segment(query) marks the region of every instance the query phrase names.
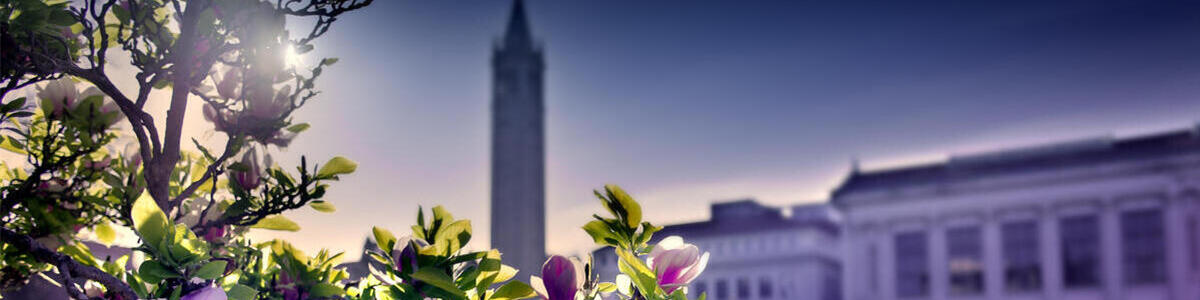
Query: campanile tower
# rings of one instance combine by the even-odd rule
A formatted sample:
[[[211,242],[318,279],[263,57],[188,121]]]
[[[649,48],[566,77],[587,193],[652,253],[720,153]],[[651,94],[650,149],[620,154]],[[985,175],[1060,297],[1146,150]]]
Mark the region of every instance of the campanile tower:
[[[496,42],[492,55],[491,152],[491,245],[503,254],[502,261],[520,270],[521,277],[540,273],[540,268],[545,258],[545,137],[543,89],[544,60],[541,47],[533,40],[522,2],[517,0],[514,5],[503,37]]]

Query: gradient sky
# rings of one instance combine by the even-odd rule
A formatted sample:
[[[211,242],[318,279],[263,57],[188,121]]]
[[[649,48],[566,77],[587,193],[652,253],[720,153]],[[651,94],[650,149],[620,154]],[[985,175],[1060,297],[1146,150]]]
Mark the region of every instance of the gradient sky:
[[[949,155],[1111,134],[1121,136],[1194,125],[1200,115],[1200,7],[1127,1],[1060,3],[993,1],[815,3],[806,1],[528,1],[527,6],[535,35],[544,41],[547,55],[548,252],[575,255],[592,247],[580,226],[601,207],[589,191],[606,183],[619,183],[645,204],[649,220],[665,224],[706,219],[709,202],[749,197],[774,205],[822,201],[847,172],[853,157],[868,169],[942,159]],[[444,205],[457,216],[473,219],[475,249],[488,247],[490,48],[502,30],[511,4],[507,1],[378,1],[366,10],[344,16],[305,59],[333,56],[342,58],[317,83],[325,92],[297,115],[314,126],[277,157],[286,166],[302,153],[319,160],[341,154],[360,162],[358,172],[335,184],[326,197],[340,209],[333,215],[304,210],[287,214],[305,228],[301,232],[258,235],[287,237],[306,250],[326,247],[345,250],[353,260],[374,224],[403,233],[414,221],[417,206]]]

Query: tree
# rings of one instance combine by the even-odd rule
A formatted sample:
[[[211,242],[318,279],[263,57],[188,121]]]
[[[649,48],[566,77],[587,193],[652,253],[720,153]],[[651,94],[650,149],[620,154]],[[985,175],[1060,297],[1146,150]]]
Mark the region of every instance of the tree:
[[[299,70],[284,63],[284,51],[307,52],[342,14],[367,6],[372,0],[188,0],[108,0],[62,1],[16,0],[0,4],[0,39],[3,43],[0,53],[0,98],[22,88],[37,87],[37,111],[26,98],[16,98],[0,107],[4,148],[25,157],[25,162],[3,164],[0,211],[4,283],[10,286],[52,266],[54,275],[75,299],[88,297],[81,287],[89,280],[102,284],[108,295],[128,298],[187,294],[204,286],[184,280],[188,275],[206,275],[236,260],[211,253],[232,230],[256,225],[283,230],[296,227],[278,213],[310,205],[326,211],[332,207],[321,200],[329,182],[354,169],[353,161],[337,157],[318,167],[304,160],[293,174],[259,157],[270,146],[284,146],[309,125],[292,121],[291,114],[317,95],[314,83],[323,68],[337,61],[328,57],[309,70]],[[74,232],[88,227],[105,236],[112,225],[133,226],[144,243],[138,249],[149,257],[140,267],[162,268],[162,276],[140,276],[140,280],[160,279],[150,285],[127,285],[130,273],[93,258],[77,242]],[[222,149],[208,150],[197,142],[198,154],[183,149],[182,129],[188,101],[204,101],[204,116],[229,138]],[[111,64],[108,55],[127,55],[135,70],[135,90],[121,90],[105,68]],[[161,132],[145,107],[149,101],[170,101]],[[309,18],[313,25],[307,33],[292,37],[284,28],[288,18]],[[134,145],[123,153],[110,149],[117,140],[130,140]],[[169,99],[150,99],[155,89],[169,91]],[[118,130],[113,126],[120,119],[128,120],[129,130]],[[183,226],[171,224],[190,218],[195,220]]]

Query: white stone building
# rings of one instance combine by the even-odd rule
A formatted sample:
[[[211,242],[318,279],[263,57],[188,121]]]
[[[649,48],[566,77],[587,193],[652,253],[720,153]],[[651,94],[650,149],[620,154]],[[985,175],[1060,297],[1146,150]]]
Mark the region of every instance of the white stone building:
[[[705,291],[712,300],[791,299],[840,300],[840,269],[837,242],[839,233],[835,215],[828,205],[807,205],[793,207],[788,215],[780,208],[764,206],[752,200],[712,204],[712,219],[708,221],[667,226],[655,236],[655,241],[677,234],[704,251],[710,252],[710,260],[706,270],[689,287],[695,296]],[[609,247],[592,252],[601,277],[610,280],[617,275],[617,259]]]
[[[904,299],[1062,299],[1195,300],[1200,298],[1200,127],[1152,135],[1118,139],[1106,138],[952,158],[940,163],[854,173],[834,191],[831,202],[840,209],[843,219],[843,293],[849,300]]]

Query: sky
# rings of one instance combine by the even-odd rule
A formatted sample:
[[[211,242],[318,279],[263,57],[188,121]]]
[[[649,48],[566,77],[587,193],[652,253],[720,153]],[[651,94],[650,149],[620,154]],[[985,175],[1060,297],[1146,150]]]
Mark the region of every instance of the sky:
[[[580,226],[603,209],[590,191],[607,183],[620,184],[644,204],[647,220],[662,224],[705,220],[710,202],[752,198],[771,205],[823,202],[856,160],[867,170],[940,160],[952,155],[1109,135],[1120,137],[1196,125],[1200,112],[1200,7],[1148,1],[1025,2],[1021,1],[871,2],[843,1],[530,1],[526,5],[534,34],[546,50],[547,183],[547,251],[554,254],[580,254],[593,248]],[[275,159],[284,167],[296,163],[301,154],[319,162],[339,154],[359,161],[358,171],[332,186],[325,198],[339,208],[333,215],[304,209],[286,214],[304,228],[296,233],[255,232],[255,237],[285,237],[304,249],[333,248],[355,260],[373,225],[404,233],[414,222],[417,208],[441,205],[475,225],[471,248],[488,248],[490,54],[511,10],[509,1],[466,0],[462,1],[378,1],[365,10],[344,15],[302,60],[312,63],[327,55],[341,58],[317,83],[323,94],[300,111],[295,119],[314,125]],[[213,134],[196,129],[192,133],[206,138]],[[203,122],[194,112],[188,122]]]

